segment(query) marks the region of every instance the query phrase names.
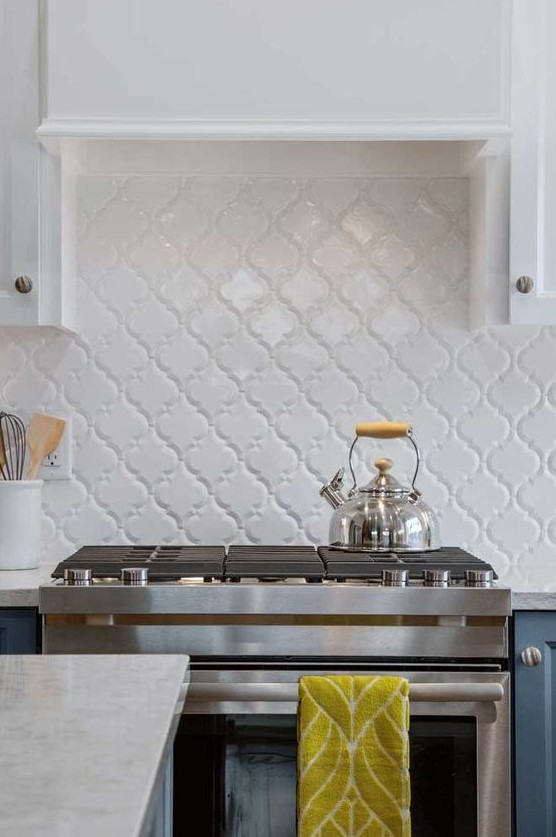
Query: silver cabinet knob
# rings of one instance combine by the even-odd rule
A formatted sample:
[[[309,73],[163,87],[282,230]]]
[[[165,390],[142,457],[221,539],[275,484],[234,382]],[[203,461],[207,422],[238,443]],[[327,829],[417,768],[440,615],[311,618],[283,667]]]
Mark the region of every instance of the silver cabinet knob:
[[[537,647],[533,646],[527,646],[521,653],[521,658],[525,666],[532,667],[539,665],[542,661],[542,653]]]
[[[14,283],[17,291],[22,294],[27,294],[32,290],[33,286],[33,282],[31,278],[27,276],[23,275],[16,278]]]
[[[522,294],[528,294],[533,290],[534,286],[534,281],[532,277],[525,275],[521,275],[516,281],[515,285],[518,292]]]

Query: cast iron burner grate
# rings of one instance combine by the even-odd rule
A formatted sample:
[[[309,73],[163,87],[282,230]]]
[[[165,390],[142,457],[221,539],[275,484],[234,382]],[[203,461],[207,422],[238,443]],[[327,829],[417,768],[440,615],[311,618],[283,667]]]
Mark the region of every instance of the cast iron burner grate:
[[[128,546],[86,546],[78,550],[75,554],[59,563],[52,574],[52,578],[63,578],[65,568],[91,568],[93,578],[120,578],[122,569],[126,567],[147,567],[150,581],[172,581],[180,578],[201,577],[208,580],[223,578],[226,553],[224,546],[155,546],[132,545]]]
[[[62,579],[66,568],[90,568],[94,579],[120,579],[124,567],[147,567],[151,582],[167,582],[190,578],[202,578],[207,581],[237,582],[243,580],[278,581],[286,579],[304,579],[309,582],[359,580],[380,580],[383,569],[408,568],[410,579],[421,580],[424,569],[437,568],[449,569],[453,580],[462,580],[467,569],[492,569],[491,565],[459,548],[447,547],[433,552],[413,553],[374,553],[362,551],[344,550],[339,547],[232,545],[227,549],[223,546],[179,546],[120,545],[116,546],[85,546],[70,557],[59,563],[52,574],[53,578]]]
[[[408,570],[410,579],[421,579],[424,569],[445,569],[450,571],[452,580],[464,580],[466,570],[493,570],[493,577],[498,578],[491,565],[457,547],[444,547],[436,551],[409,553],[380,553],[361,551],[345,550],[340,547],[318,547],[318,552],[325,566],[326,578],[333,580],[358,579],[377,580],[381,578],[382,571],[395,568]]]
[[[310,546],[269,546],[247,545],[230,545],[225,565],[225,578],[235,581],[244,578],[271,579],[304,578],[310,581],[322,581],[324,574],[324,568],[315,548]]]

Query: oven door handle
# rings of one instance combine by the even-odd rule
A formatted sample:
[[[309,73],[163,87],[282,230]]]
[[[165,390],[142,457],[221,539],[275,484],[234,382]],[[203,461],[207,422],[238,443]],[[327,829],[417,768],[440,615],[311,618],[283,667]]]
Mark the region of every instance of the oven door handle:
[[[298,702],[298,683],[221,683],[212,683],[192,682],[189,686],[186,701],[211,702]],[[498,702],[504,700],[504,687],[498,683],[411,683],[409,694],[411,702]]]

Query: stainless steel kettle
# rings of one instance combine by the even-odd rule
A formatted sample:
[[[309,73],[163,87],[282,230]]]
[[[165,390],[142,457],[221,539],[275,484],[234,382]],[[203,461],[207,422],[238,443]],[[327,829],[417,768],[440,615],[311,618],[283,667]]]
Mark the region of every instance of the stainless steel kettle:
[[[329,482],[321,487],[320,494],[334,510],[330,525],[329,541],[331,545],[353,550],[360,549],[379,552],[412,552],[431,551],[441,548],[437,520],[429,506],[421,499],[421,495],[415,485],[420,463],[419,451],[409,424],[397,422],[358,423],[355,430],[356,435],[349,452],[349,466],[353,482],[347,498],[342,494],[343,468],[339,470]],[[378,473],[369,484],[359,489],[357,485],[352,463],[352,455],[359,436],[382,439],[407,437],[413,445],[416,455],[416,467],[410,488],[404,487],[388,473],[392,463],[390,459],[380,458],[374,462]]]

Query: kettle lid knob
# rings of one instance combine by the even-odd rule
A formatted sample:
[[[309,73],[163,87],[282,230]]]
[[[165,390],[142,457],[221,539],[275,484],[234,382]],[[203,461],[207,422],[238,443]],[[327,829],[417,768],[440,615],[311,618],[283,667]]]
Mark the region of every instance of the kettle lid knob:
[[[374,465],[378,472],[368,485],[361,490],[374,496],[380,498],[389,497],[406,498],[408,490],[400,485],[400,484],[389,472],[393,464],[392,459],[381,457],[374,460]]]

